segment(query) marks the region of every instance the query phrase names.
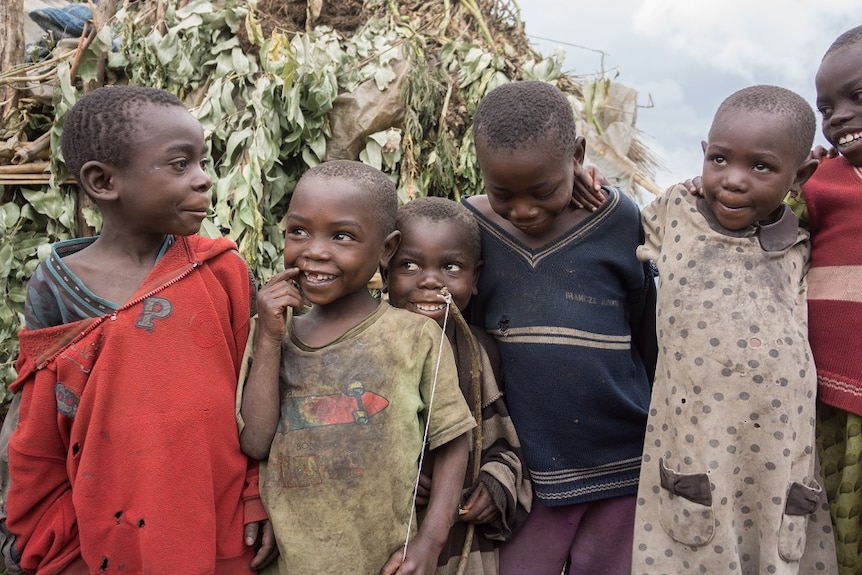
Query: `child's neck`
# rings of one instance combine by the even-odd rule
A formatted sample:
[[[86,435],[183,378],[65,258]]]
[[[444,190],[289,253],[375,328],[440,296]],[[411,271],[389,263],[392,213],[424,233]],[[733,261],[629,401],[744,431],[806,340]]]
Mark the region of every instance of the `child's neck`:
[[[309,312],[294,319],[294,332],[297,338],[310,347],[320,347],[330,344],[341,337],[348,331],[363,321],[376,310],[380,302],[372,296],[367,290],[363,289],[359,292],[345,296],[327,304],[321,305],[314,304]]]
[[[136,245],[115,241],[100,235],[93,243],[80,251],[63,258],[63,262],[91,292],[103,299],[119,306],[127,302],[148,277],[154,266],[165,240],[165,236],[153,237],[147,242],[140,242]]]

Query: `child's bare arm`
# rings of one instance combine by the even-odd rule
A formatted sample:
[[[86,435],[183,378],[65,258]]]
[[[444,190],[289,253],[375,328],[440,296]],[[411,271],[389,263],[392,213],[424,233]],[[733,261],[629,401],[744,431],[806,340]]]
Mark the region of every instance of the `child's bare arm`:
[[[243,392],[241,411],[244,427],[240,435],[241,447],[248,456],[257,459],[265,459],[268,455],[278,422],[280,401],[278,384],[280,363],[281,343],[285,333],[285,324],[288,308],[301,309],[301,296],[293,281],[298,272],[298,268],[291,268],[274,276],[258,293],[258,322],[251,367]]]
[[[469,444],[467,434],[463,434],[457,438],[437,448],[434,452],[434,461],[430,499],[425,517],[416,536],[409,543],[406,556],[402,563],[402,549],[396,551],[381,571],[381,575],[400,574],[420,574],[431,575],[435,573],[438,558],[448,538],[450,529],[456,518],[457,508],[461,495],[461,490],[466,472]]]

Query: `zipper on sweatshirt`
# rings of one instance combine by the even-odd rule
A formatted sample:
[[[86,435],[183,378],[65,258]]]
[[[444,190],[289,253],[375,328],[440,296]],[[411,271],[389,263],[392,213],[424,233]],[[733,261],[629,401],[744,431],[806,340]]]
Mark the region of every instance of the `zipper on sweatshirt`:
[[[190,266],[178,275],[167,282],[153,289],[148,292],[129,301],[109,314],[98,317],[79,334],[65,345],[53,354],[36,366],[36,369],[42,369],[48,364],[52,362],[68,348],[78,342],[92,332],[106,320],[115,321],[120,313],[139,304],[148,298],[172,286],[191,274],[202,262],[192,262]]]

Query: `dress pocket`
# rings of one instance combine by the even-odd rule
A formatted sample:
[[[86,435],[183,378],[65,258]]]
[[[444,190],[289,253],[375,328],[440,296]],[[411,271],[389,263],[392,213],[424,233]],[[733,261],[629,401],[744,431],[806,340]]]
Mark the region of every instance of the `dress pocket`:
[[[715,517],[712,505],[712,494],[708,476],[704,473],[679,473],[665,466],[664,459],[659,459],[659,469],[661,486],[660,495],[660,522],[665,532],[674,540],[684,545],[695,547],[706,545],[715,535]]]
[[[817,508],[823,490],[817,481],[812,480],[809,485],[793,482],[788,490],[784,512],[782,517],[778,535],[778,552],[782,559],[789,562],[795,562],[799,561],[804,551],[806,543],[806,530],[809,517]]]

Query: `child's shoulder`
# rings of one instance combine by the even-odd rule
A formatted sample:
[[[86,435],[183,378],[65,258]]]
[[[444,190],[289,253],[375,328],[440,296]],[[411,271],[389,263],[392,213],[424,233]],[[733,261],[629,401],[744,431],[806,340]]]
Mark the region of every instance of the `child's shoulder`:
[[[397,326],[400,330],[430,331],[437,333],[441,331],[439,325],[432,319],[401,308],[397,308],[385,301],[380,304],[384,306],[377,321],[386,326]]]
[[[475,213],[491,220],[502,219],[493,210],[487,195],[481,194],[464,197],[461,201],[462,204]]]

